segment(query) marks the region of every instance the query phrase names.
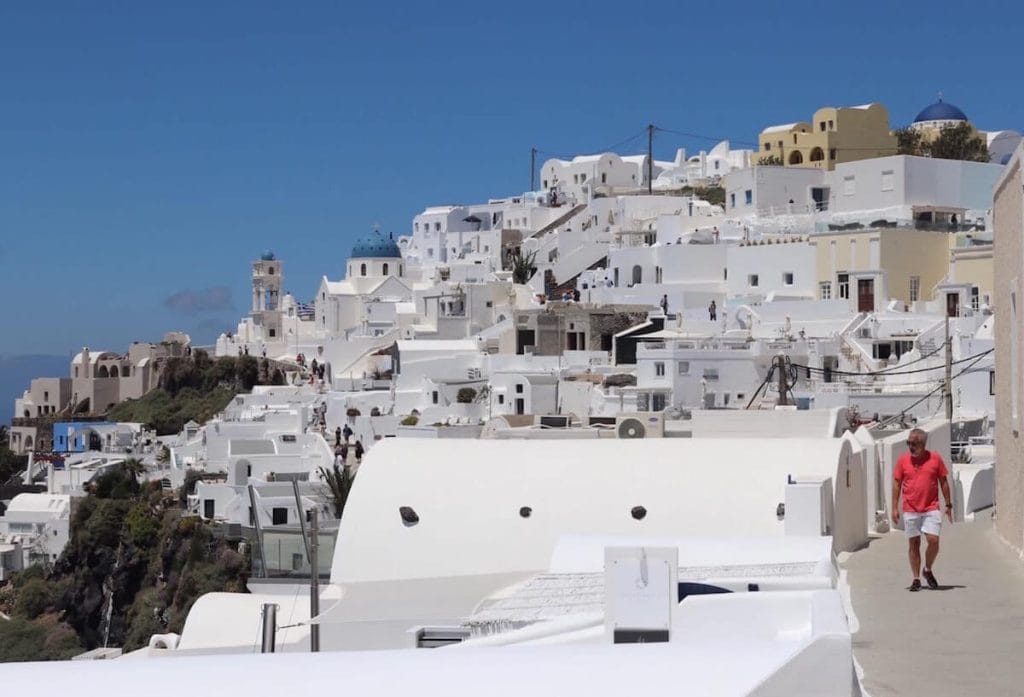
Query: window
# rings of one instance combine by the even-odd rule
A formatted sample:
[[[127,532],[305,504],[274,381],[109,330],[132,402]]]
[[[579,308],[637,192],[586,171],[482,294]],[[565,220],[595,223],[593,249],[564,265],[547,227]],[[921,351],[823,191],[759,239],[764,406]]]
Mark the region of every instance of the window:
[[[881,176],[881,191],[885,192],[894,190],[894,173],[891,169],[886,171],[882,171]]]
[[[652,411],[659,412],[664,410],[666,406],[666,397],[664,393],[654,393],[652,396]]]
[[[389,271],[389,264],[387,263],[383,263],[382,268],[382,275],[388,275]]]
[[[498,398],[498,403],[499,405],[503,405],[504,403],[504,395],[499,395]]]
[[[297,438],[295,434],[283,434],[280,436],[280,440],[285,443],[297,443]]]
[[[834,122],[833,120],[829,120],[828,123],[828,129],[830,130],[834,130]]]
[[[663,272],[661,267],[657,266],[655,269],[655,283],[661,284],[663,280]]]
[[[415,223],[414,224],[414,230],[415,232],[419,232],[419,223],[417,222]]]
[[[832,287],[831,282],[820,282],[819,285],[819,298],[822,300],[830,300],[832,296]]]
[[[367,274],[367,267],[365,263],[362,263],[360,269],[360,275],[365,277]]]
[[[678,375],[688,375],[689,373],[690,365],[688,361],[679,361],[678,366]]]
[[[642,283],[642,269],[640,265],[635,265],[632,269],[632,285],[637,285]]]
[[[719,372],[718,368],[705,368],[703,371],[703,379],[710,381],[717,381],[719,378]]]
[[[77,366],[74,369],[74,375],[76,378],[79,377],[79,370]]]
[[[545,189],[549,188],[548,187],[548,180],[544,179],[542,182],[542,187]]]
[[[210,519],[214,518],[215,512],[215,499],[204,499],[203,503],[204,507],[204,511],[203,514],[204,518]]]
[[[759,279],[758,274],[748,274],[748,286],[753,287],[758,287],[759,283]]]
[[[783,284],[787,286],[792,286],[794,283],[794,276],[793,272],[783,272],[782,276],[783,278]]]
[[[829,151],[829,159],[834,161],[836,158],[836,148],[831,148]]]
[[[271,338],[275,338],[276,336],[276,329],[274,328],[270,328],[269,331],[269,337]]]
[[[849,274],[843,273],[837,275],[838,295],[840,299],[849,299]]]
[[[821,121],[820,124],[820,129],[823,133],[826,129],[826,123],[825,121]]]
[[[519,383],[518,382],[515,386],[515,392],[518,394],[522,394],[524,390],[524,388],[523,384]]]
[[[794,145],[797,144],[798,140],[797,142],[798,137],[796,133],[794,133],[793,136],[793,143]]]
[[[436,222],[435,225],[435,229],[436,231],[440,231],[441,230],[441,226],[440,222]]]
[[[764,150],[766,151],[770,151],[771,149],[771,143],[769,142],[765,142],[764,145]]]
[[[731,208],[735,208],[736,204],[736,197],[735,193],[731,193],[730,196],[730,206]]]
[[[601,182],[602,184],[606,183],[607,179],[607,174],[603,172],[602,171],[601,178]]]
[[[920,276],[911,276],[909,283],[909,302],[917,302],[920,298],[919,294],[920,292]]]
[[[439,397],[438,390],[437,392],[436,390],[432,392],[432,403],[436,405],[439,401]]]
[[[48,402],[49,400],[48,391],[44,391],[44,402]]]
[[[284,507],[276,507],[272,509],[272,525],[286,525],[288,522],[288,509]]]
[[[855,177],[853,176],[845,176],[843,180],[844,189],[843,193],[847,196],[852,196],[856,194]]]
[[[655,368],[655,377],[664,377],[665,373],[665,364],[662,362],[655,362],[654,366]]]
[[[745,205],[752,205],[752,189],[748,189],[744,191]]]
[[[972,310],[977,311],[980,309],[980,305],[979,288],[975,286],[971,288],[971,306]]]

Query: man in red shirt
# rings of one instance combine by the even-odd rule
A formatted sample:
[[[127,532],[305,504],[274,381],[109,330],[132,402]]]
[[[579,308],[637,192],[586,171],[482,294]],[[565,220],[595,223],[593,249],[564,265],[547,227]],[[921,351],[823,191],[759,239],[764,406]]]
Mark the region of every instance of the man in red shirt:
[[[938,490],[941,485],[947,517],[952,524],[952,501],[948,470],[940,455],[925,449],[927,435],[920,429],[914,429],[909,432],[907,443],[909,451],[898,458],[894,466],[892,496],[892,522],[898,525],[900,518],[899,497],[903,494],[903,513],[904,525],[909,544],[909,558],[913,579],[909,591],[919,591],[921,587],[920,577],[921,567],[920,539],[923,532],[927,542],[923,575],[930,589],[938,589],[938,584],[932,569],[939,550],[939,536],[943,519],[939,509]]]

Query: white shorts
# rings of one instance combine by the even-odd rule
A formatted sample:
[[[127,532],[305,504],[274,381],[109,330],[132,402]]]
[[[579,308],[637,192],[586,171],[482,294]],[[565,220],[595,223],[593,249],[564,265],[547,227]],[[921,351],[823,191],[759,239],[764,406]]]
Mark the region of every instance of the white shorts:
[[[939,535],[942,527],[942,513],[938,510],[934,510],[923,513],[911,512],[903,512],[904,529],[908,538],[918,537],[923,533],[930,535]]]

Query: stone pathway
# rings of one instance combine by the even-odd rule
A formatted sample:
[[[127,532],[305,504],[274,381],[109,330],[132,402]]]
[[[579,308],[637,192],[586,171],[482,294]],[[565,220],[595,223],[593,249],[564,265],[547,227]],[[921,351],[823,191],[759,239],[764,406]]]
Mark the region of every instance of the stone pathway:
[[[853,607],[861,627],[853,638],[855,654],[864,672],[863,686],[870,697],[901,695],[1000,697],[1004,695],[1024,695],[1024,563],[997,538],[989,514],[979,513],[975,521],[944,525],[941,550],[934,570],[941,589],[908,593],[910,578],[906,539],[900,530],[873,540],[868,548],[852,554],[841,566],[848,571]]]

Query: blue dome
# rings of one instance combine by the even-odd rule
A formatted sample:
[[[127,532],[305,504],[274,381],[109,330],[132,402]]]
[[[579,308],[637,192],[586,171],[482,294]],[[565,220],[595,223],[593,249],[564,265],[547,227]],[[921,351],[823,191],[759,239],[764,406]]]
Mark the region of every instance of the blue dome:
[[[383,236],[379,231],[376,231],[368,237],[357,240],[352,249],[350,256],[354,258],[401,258],[401,253],[397,244],[391,239]]]
[[[969,121],[964,112],[954,105],[944,102],[940,100],[928,106],[919,113],[914,120],[914,123],[933,121]]]
[[[260,257],[262,261],[275,261],[275,256],[274,252],[270,250],[267,250],[262,253]]]

